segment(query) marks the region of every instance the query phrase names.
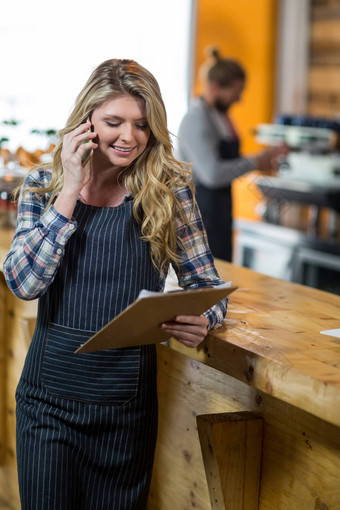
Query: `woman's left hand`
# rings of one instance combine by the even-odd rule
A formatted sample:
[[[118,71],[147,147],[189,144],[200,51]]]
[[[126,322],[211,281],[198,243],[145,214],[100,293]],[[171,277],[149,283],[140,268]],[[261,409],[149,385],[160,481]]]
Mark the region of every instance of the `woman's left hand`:
[[[161,325],[161,329],[170,335],[175,339],[187,346],[193,348],[198,346],[203,340],[207,334],[208,330],[209,321],[204,315],[196,316],[188,316],[184,315],[175,317],[174,321],[163,323]]]

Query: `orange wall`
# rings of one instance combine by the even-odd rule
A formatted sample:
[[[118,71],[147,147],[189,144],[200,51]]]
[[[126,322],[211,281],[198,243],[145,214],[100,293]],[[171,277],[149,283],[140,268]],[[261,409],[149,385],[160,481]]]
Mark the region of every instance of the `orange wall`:
[[[257,124],[263,122],[269,122],[273,121],[274,95],[274,72],[275,64],[277,0],[197,0],[197,15],[195,55],[195,69],[197,78],[197,71],[205,58],[205,48],[210,45],[217,46],[223,55],[239,60],[247,71],[247,87],[244,93],[241,103],[234,105],[231,111],[231,115],[235,122],[242,141],[242,152],[246,154],[258,150],[259,146],[254,139],[253,131]],[[233,184],[234,206],[234,217],[257,218],[254,209],[258,201],[258,194],[251,183],[254,179],[254,173],[239,179]],[[200,91],[200,85],[196,77],[194,92],[196,96]]]

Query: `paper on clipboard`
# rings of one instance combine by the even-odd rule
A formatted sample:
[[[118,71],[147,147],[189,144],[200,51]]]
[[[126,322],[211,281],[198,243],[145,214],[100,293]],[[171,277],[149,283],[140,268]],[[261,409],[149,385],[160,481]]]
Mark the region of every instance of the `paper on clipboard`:
[[[177,315],[200,315],[234,291],[238,287],[232,287],[230,282],[216,286],[187,290],[173,291],[165,293],[142,291],[136,300],[76,350],[76,354],[91,352],[102,350],[135,346],[162,342],[171,337],[159,328],[162,322],[171,321]]]

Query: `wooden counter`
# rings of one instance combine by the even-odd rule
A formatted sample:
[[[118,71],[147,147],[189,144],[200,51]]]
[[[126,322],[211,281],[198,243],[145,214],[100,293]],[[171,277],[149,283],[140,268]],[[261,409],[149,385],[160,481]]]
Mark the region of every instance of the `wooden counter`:
[[[160,414],[159,436],[150,503],[150,509],[196,508],[204,510],[210,508],[278,510],[340,510],[340,339],[323,335],[321,331],[340,328],[340,296],[335,295],[276,279],[217,260],[216,265],[223,280],[232,282],[240,288],[230,296],[227,318],[223,327],[211,333],[198,350],[189,349],[172,340],[170,349],[159,345],[159,392]],[[213,419],[226,413],[238,415],[249,411],[263,419],[263,431],[259,494],[246,500],[245,494],[240,494],[228,505],[212,500],[213,490],[224,468],[223,462],[217,465],[219,472],[208,486],[202,455],[207,458],[216,454],[213,443],[200,444],[197,429],[200,415],[213,414]],[[237,483],[237,477],[233,472],[237,468],[229,463],[230,492]],[[233,447],[226,439],[229,449],[224,446],[223,455],[227,460]],[[219,439],[224,442],[224,436],[220,433]]]
[[[197,353],[175,345],[174,348],[196,359],[283,401],[295,406],[340,427],[340,338],[319,333],[322,331],[340,328],[340,297],[314,289],[273,278],[222,262],[216,262],[217,266],[222,279],[230,279],[240,288],[231,296],[225,326],[211,333]]]
[[[199,349],[189,349],[174,341],[169,346],[158,345],[159,375],[159,433],[149,506],[150,510],[172,510],[220,508],[249,510],[255,508],[263,510],[340,510],[340,340],[319,332],[340,327],[340,297],[259,274],[248,269],[217,261],[218,272],[225,281],[231,280],[239,288],[230,298],[227,318],[223,327],[210,333]],[[1,391],[0,420],[0,499],[7,500],[7,508],[19,509],[15,472],[14,393],[29,340],[36,311],[36,302],[20,301],[9,293],[2,276],[0,283],[2,302],[0,311],[1,339],[0,347]],[[232,433],[218,436],[222,445],[227,437],[229,447],[223,446],[219,469],[223,469],[223,461],[234,450],[235,422],[240,416],[249,425],[251,419],[259,417],[263,424],[262,441],[258,429],[256,440],[247,439],[249,452],[255,452],[260,481],[258,497],[254,488],[245,496],[234,497],[232,506],[212,500],[212,482],[206,479],[208,449],[215,453],[214,444],[201,442],[197,430],[198,424],[204,422],[206,415],[213,416],[212,430],[221,417],[233,422]],[[248,471],[249,462],[235,470],[231,464],[225,476],[236,488],[240,470]],[[0,232],[0,250],[1,264],[9,246],[12,233]]]

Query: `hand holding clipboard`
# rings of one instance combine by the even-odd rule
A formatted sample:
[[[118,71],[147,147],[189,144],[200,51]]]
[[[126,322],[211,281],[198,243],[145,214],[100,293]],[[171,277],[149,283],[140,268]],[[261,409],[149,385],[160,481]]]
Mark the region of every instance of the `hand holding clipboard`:
[[[163,342],[170,336],[160,329],[160,324],[171,320],[178,315],[200,315],[238,288],[232,287],[228,283],[217,286],[163,293],[142,291],[137,299],[75,351],[76,354],[91,352],[108,349],[128,347]]]

